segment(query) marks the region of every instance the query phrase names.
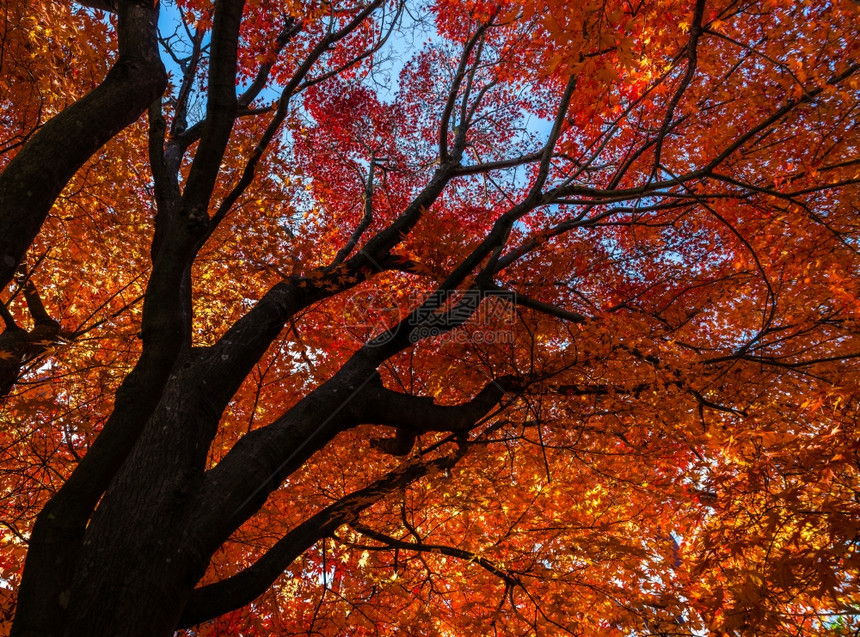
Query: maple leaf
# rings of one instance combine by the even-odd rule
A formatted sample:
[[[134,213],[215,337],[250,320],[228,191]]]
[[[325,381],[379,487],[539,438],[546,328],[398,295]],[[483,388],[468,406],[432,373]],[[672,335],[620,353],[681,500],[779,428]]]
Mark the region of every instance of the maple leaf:
[[[0,631],[14,635],[433,634],[652,634],[817,635],[856,632],[858,500],[858,220],[856,7],[852,3],[598,2],[487,0],[282,2],[88,0],[81,5],[8,0],[0,33],[4,98],[0,107],[0,493],[6,513],[0,533]]]

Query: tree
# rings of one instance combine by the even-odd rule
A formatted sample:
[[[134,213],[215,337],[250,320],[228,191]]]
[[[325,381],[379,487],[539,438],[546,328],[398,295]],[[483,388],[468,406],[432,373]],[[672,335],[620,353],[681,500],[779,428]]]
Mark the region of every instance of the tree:
[[[592,635],[845,634],[857,630],[860,439],[858,435],[858,44],[854,3],[729,0],[602,2],[439,0],[426,7],[401,0],[305,2],[92,0],[77,6],[6,0],[0,63],[9,92],[3,101],[0,237],[4,533],[2,551],[4,605],[13,635],[110,635],[352,633],[523,633]]]

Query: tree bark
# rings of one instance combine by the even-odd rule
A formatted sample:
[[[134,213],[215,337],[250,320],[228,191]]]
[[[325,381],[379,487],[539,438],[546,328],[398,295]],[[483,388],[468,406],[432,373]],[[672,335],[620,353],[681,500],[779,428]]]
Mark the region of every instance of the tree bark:
[[[84,162],[122,129],[135,121],[166,87],[167,77],[159,55],[157,36],[158,6],[149,0],[126,0],[116,2],[119,55],[117,61],[99,86],[49,121],[19,152],[0,176],[0,288],[8,283],[48,214],[57,196]],[[65,519],[66,506],[45,509],[34,529],[18,599],[12,635],[59,635],[62,627],[69,594],[68,586],[74,570],[74,552],[66,549],[79,545],[82,535],[82,526],[77,519]]]

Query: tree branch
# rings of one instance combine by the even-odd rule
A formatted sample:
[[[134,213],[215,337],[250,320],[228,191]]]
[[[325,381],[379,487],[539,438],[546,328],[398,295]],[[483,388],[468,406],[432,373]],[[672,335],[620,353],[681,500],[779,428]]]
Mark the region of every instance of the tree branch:
[[[182,206],[184,214],[199,219],[208,219],[207,209],[236,116],[238,105],[235,87],[238,39],[244,0],[218,0],[215,5],[211,43],[207,107],[200,143],[191,166],[183,195]]]
[[[194,590],[182,614],[178,627],[183,628],[197,624],[248,604],[268,589],[295,559],[321,539],[330,535],[340,526],[357,521],[361,512],[391,493],[401,489],[432,472],[442,471],[453,466],[459,459],[459,455],[426,462],[413,462],[393,471],[366,487],[350,494],[316,514],[285,535],[256,562],[245,570],[225,580],[199,588]]]
[[[501,568],[488,559],[473,552],[458,548],[445,545],[399,540],[371,528],[358,522],[353,522],[348,525],[361,534],[383,544],[385,547],[374,547],[379,548],[401,549],[422,553],[433,553],[451,556],[472,563],[476,564],[502,580],[509,586],[518,586],[522,583],[508,571]]]
[[[99,86],[44,124],[20,150],[0,175],[0,290],[7,285],[39,230],[56,198],[78,169],[98,150],[121,130],[135,121],[166,86],[167,78],[159,57],[156,35],[157,7],[145,0],[118,0],[109,4],[116,5],[118,15],[117,26],[119,53],[117,61]]]
[[[364,423],[392,426],[419,433],[436,431],[449,432],[464,432],[475,426],[501,399],[510,390],[518,386],[518,378],[511,376],[505,376],[494,380],[485,385],[472,400],[456,405],[437,405],[432,397],[410,395],[385,388],[377,378],[360,397],[361,405],[357,415]]]

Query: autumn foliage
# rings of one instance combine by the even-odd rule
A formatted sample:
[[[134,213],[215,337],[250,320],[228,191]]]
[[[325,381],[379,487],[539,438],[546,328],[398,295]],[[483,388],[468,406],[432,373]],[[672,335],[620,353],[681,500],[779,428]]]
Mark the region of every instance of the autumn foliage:
[[[503,0],[329,0],[88,0],[83,3],[3,0],[0,28],[0,470],[0,635],[581,635],[856,635],[860,628],[860,183],[858,5],[850,0]]]

